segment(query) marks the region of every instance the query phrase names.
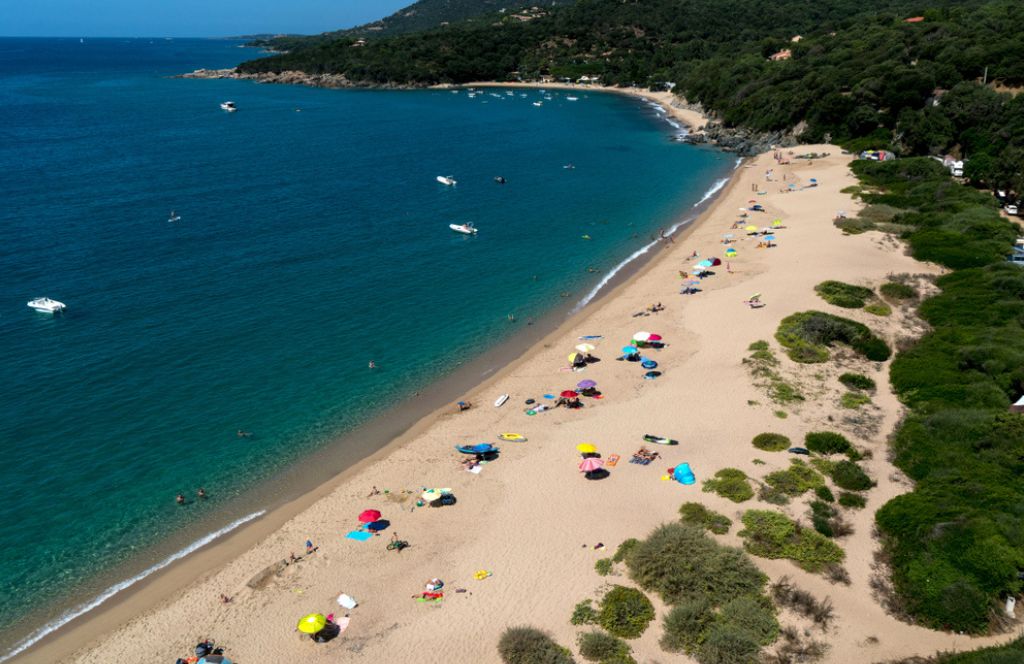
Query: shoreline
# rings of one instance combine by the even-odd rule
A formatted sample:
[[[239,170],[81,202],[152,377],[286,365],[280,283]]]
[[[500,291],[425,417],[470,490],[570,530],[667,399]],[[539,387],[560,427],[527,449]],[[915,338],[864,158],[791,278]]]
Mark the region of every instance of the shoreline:
[[[777,420],[754,386],[739,358],[750,341],[768,337],[781,316],[811,307],[827,309],[808,286],[825,277],[861,283],[900,269],[917,272],[931,269],[867,234],[845,237],[827,221],[835,208],[858,209],[840,190],[851,181],[845,157],[836,156],[790,167],[799,182],[813,173],[823,184],[814,190],[764,199],[793,229],[783,231],[782,249],[757,253],[744,238],[735,271],[713,277],[696,297],[677,296],[674,259],[687,266],[686,250],[713,251],[732,205],[750,196],[739,182],[757,183],[768,154],[736,171],[716,200],[675,238],[694,244],[668,243],[632,274],[475,388],[468,397],[485,405],[460,414],[438,410],[357,468],[343,474],[304,510],[236,559],[158,602],[159,606],[104,636],[101,653],[97,635],[77,639],[75,662],[99,662],[133,653],[152,662],[184,650],[198,627],[229,647],[228,656],[254,662],[289,655],[315,662],[337,660],[340,648],[393,662],[419,661],[422,651],[459,652],[476,661],[493,661],[497,628],[526,620],[550,629],[563,644],[572,642],[568,614],[587,588],[606,583],[593,572],[595,553],[579,546],[599,537],[610,546],[673,518],[681,500],[697,500],[732,517],[738,506],[715,496],[657,481],[658,470],[620,464],[610,479],[598,484],[571,480],[575,441],[593,439],[602,449],[627,454],[640,428],[679,437],[685,445],[664,451],[674,461],[689,460],[702,480],[722,466],[737,466],[756,476],[785,465],[787,457],[772,456],[761,471],[750,462],[750,434],[768,429],[792,435],[824,425],[825,408],[812,407]],[[867,591],[874,543],[869,534],[875,508],[907,489],[885,459],[886,438],[902,410],[891,391],[879,390],[879,433],[857,441],[876,453],[865,463],[880,485],[868,494],[870,508],[853,514],[856,536],[842,540],[853,586],[833,586],[783,560],[753,559],[773,580],[785,575],[818,597],[833,597],[839,627],[827,637],[833,648],[829,661],[867,661],[998,643],[1014,635],[971,638],[914,627],[888,616]],[[658,357],[667,374],[652,383],[639,382],[626,365],[607,361],[589,369],[587,377],[599,378],[609,399],[577,413],[556,412],[524,420],[511,403],[502,410],[491,409],[485,391],[501,383],[518,404],[524,395],[577,378],[550,374],[577,334],[614,331],[616,340],[638,327],[668,333],[670,345]],[[318,646],[288,636],[300,611],[326,611],[338,591],[350,592],[365,604],[353,612],[352,630],[332,645]],[[414,546],[405,554],[384,553],[381,541],[362,545],[339,540],[340,530],[366,505],[377,505]],[[501,460],[478,476],[455,474],[450,444],[518,429],[527,432],[528,443],[504,446]],[[457,509],[406,511],[400,496],[363,498],[368,486],[397,486],[453,486],[460,499]],[[311,533],[323,549],[265,589],[247,591],[244,580]],[[433,574],[473,588],[469,596],[455,596],[438,611],[409,604],[407,589]],[[44,659],[70,631],[25,654],[25,661],[65,661],[65,657]],[[667,311],[642,322],[628,315],[655,299],[668,303]],[[769,307],[754,312],[737,304],[756,283]],[[632,644],[647,658],[658,655],[655,630]],[[458,580],[483,565],[495,578],[482,582]],[[901,321],[865,318],[892,336]],[[235,595],[235,604],[220,606],[213,599],[219,591]],[[689,389],[693,376],[704,376],[700,390]],[[617,342],[597,353],[610,360]],[[696,418],[678,411],[682,399]],[[878,374],[884,365],[858,369]],[[525,589],[547,587],[540,597]],[[734,533],[720,540],[736,546]]]
[[[336,437],[311,456],[329,455],[328,470],[319,470],[319,479],[297,491],[289,488],[265,505],[250,495],[255,488],[204,520],[211,530],[198,541],[222,533],[181,556],[181,542],[195,543],[192,538],[179,535],[146,559],[144,577],[115,593],[13,656],[0,653],[0,661],[47,662],[61,660],[105,635],[131,617],[166,604],[187,587],[208,576],[253,547],[360,472],[400,449],[451,411],[451,404],[462,395],[480,392],[517,369],[531,353],[547,346],[567,329],[585,320],[621,289],[656,264],[663,254],[659,241],[651,242],[622,260],[581,300],[573,299],[547,313],[530,328],[523,327],[495,347],[448,374],[435,379],[414,395],[372,417],[370,421]],[[738,159],[728,177],[712,182],[700,200],[667,223],[667,236],[685,237],[718,203],[729,190],[742,160]],[[288,487],[303,474],[302,459],[288,465],[264,483]],[[137,575],[134,571],[118,574],[126,565],[101,575],[112,580],[101,595]],[[95,592],[70,604],[61,616],[97,599]],[[224,515],[237,522],[224,527]]]

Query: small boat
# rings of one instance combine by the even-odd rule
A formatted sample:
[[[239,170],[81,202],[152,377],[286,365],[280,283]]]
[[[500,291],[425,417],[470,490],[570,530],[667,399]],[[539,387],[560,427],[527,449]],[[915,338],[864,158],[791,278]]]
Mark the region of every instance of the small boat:
[[[178,221],[181,220],[181,216],[176,213],[176,212],[172,210],[168,218],[168,223],[173,223]]]
[[[231,101],[225,101],[220,104],[220,108],[228,112],[235,112],[238,110],[235,102]]]
[[[496,407],[500,407],[509,400],[509,394],[502,394],[495,400],[494,405]]]
[[[533,101],[533,106],[537,107],[541,107],[543,104],[543,102],[539,101],[535,101],[534,103]]]
[[[27,306],[38,312],[51,314],[62,313],[66,308],[65,304],[47,297],[41,297],[28,301]]]
[[[578,97],[574,96],[568,96],[565,98],[569,101],[578,101]]]
[[[506,179],[502,176],[496,176],[495,178],[494,176],[494,181],[499,184],[504,184],[506,183]]]
[[[456,232],[469,235],[476,235],[478,231],[474,226],[472,222],[468,222],[465,224],[460,225],[458,224],[449,224],[450,229]]]
[[[646,442],[663,445],[678,445],[678,440],[661,437],[650,434],[645,434],[643,438]]]
[[[453,186],[457,184],[457,181],[451,176],[437,176],[436,181],[447,186]]]

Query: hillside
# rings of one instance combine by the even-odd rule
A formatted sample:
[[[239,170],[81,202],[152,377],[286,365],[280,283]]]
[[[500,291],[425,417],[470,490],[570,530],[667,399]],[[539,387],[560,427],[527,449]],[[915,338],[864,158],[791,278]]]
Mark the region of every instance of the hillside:
[[[715,113],[726,127],[741,126],[760,131],[787,130],[800,125],[806,142],[829,138],[853,149],[887,147],[901,154],[956,154],[968,156],[967,175],[979,183],[1024,191],[1020,167],[1024,153],[1024,101],[976,83],[982,79],[1008,86],[1024,85],[1024,43],[1018,30],[1024,19],[1024,4],[1010,0],[936,0],[925,11],[908,0],[878,0],[868,13],[858,0],[829,0],[812,4],[796,0],[644,0],[625,4],[619,0],[582,0],[526,22],[499,13],[439,29],[371,40],[364,45],[351,36],[335,38],[285,55],[242,63],[240,71],[251,73],[291,70],[339,74],[357,83],[422,85],[522,78],[599,76],[604,84],[656,86],[675,81],[677,92]]]

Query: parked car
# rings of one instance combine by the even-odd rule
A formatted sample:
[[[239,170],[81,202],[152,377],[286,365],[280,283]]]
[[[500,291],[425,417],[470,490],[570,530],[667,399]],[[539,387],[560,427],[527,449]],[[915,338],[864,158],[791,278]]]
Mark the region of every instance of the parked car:
[[[1004,208],[1007,214],[1016,216],[1019,212],[1018,213],[1019,209],[1017,204],[1007,204]]]
[[[793,447],[788,449],[788,452],[795,454],[804,455],[809,455],[810,453],[808,449],[801,447]]]

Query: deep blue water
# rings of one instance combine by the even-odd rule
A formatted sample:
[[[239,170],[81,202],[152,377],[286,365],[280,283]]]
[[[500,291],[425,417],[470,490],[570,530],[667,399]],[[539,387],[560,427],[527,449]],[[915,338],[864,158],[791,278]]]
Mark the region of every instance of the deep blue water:
[[[562,304],[566,290],[578,301],[613,267],[694,203],[733,167],[733,157],[669,141],[673,129],[646,105],[618,96],[589,94],[572,103],[559,94],[535,108],[540,92],[471,98],[465,93],[340,91],[168,78],[193,68],[231,66],[256,54],[225,41],[0,39],[0,459],[0,598],[0,633],[28,632],[21,620],[30,606],[58,603],[103,570],[122,562],[197,519],[217,501],[239,494],[329,439],[511,333],[508,312],[524,321]],[[67,315],[51,318],[28,310],[26,300],[45,295],[68,303]],[[215,497],[208,504],[180,510],[172,497],[204,485]],[[447,224],[473,220],[481,230],[475,239],[452,234]],[[449,189],[434,182],[437,174],[454,174],[459,186]],[[228,115],[217,107],[227,98],[242,110]],[[258,433],[251,441],[236,439],[239,427]],[[172,208],[182,221],[167,223]]]

